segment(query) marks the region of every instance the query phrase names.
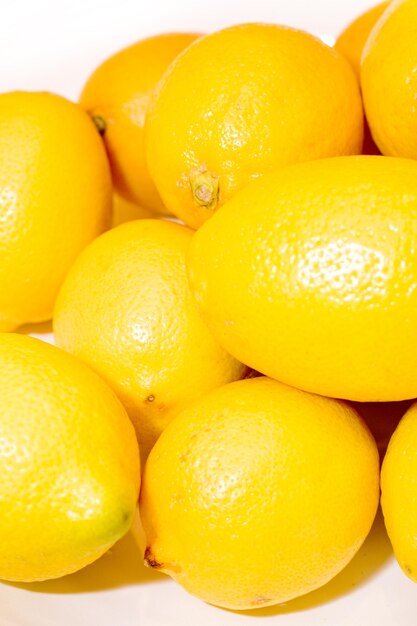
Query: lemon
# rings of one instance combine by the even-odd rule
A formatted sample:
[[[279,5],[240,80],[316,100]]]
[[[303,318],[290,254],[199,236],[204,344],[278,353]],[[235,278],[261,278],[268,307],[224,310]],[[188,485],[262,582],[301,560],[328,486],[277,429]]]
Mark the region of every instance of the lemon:
[[[181,225],[161,220],[144,219],[123,224],[99,238],[81,254],[70,271],[58,297],[54,315],[54,330],[57,344],[85,361],[104,377],[123,402],[135,426],[143,454],[147,453],[169,420],[187,404],[215,387],[240,378],[245,374],[246,368],[220,347],[201,319],[188,284],[186,269],[186,258],[193,232]]]
[[[335,49],[340,53],[348,60],[359,80],[360,76],[360,67],[363,50],[371,32],[375,25],[389,5],[389,1],[384,1],[372,7],[361,14],[346,27],[336,40]],[[363,154],[381,154],[372,137],[367,120],[365,120],[364,131],[364,139],[362,151]]]
[[[390,441],[382,467],[381,478],[381,501],[386,527],[398,562],[405,574],[415,582],[417,582],[417,548],[415,538],[417,534],[417,462],[416,458],[417,444],[417,405],[415,402],[408,410],[397,427]]]
[[[145,539],[144,552],[145,563],[171,576],[193,594],[212,604],[232,609],[249,609],[284,602],[321,586],[333,577],[350,561],[361,545],[372,525],[379,499],[379,465],[376,445],[365,425],[354,410],[344,403],[308,394],[263,377],[229,384],[206,395],[175,418],[165,430],[151,452],[144,470],[140,502],[140,508]]]
[[[56,95],[45,93],[15,92],[0,94],[0,257],[0,331],[11,331],[23,324],[41,322],[51,318],[54,302],[65,275],[77,256],[86,245],[110,226],[112,185],[106,154],[96,128],[87,115],[80,107]]]
[[[296,165],[269,175],[242,190],[195,234],[189,254],[189,272],[194,292],[205,320],[221,345],[238,359],[265,374],[299,388],[323,395],[361,401],[393,401],[417,397],[417,265],[415,255],[417,244],[417,163],[411,160],[372,156],[330,158]]]
[[[2,539],[0,550],[0,578],[15,581],[33,581],[58,577],[75,571],[97,559],[129,529],[133,518],[140,482],[140,463],[134,431],[124,409],[114,394],[102,380],[80,361],[50,345],[26,336],[0,333],[0,535]]]
[[[188,33],[166,33],[141,40],[119,51],[105,60],[91,75],[84,86],[79,102],[89,113],[99,126],[111,165],[114,183],[117,193],[129,201],[161,214],[167,213],[150,176],[145,155],[144,130],[147,107],[153,90],[164,72],[175,57],[194,41],[199,35]]]
[[[227,28],[199,39],[174,60],[160,80],[152,97],[146,118],[145,137],[147,159],[150,172],[166,208],[193,228],[197,228],[240,189],[259,176],[292,163],[331,156],[360,153],[362,145],[363,114],[358,82],[347,61],[336,51],[307,33],[282,26],[262,24],[244,24]]]
[[[374,140],[383,154],[417,159],[417,147],[415,139],[417,132],[417,111],[416,107],[417,95],[417,48],[416,44],[417,30],[417,2],[413,0],[394,0],[377,23],[366,43],[361,62],[361,83],[366,114]]]
[[[346,27],[336,40],[335,47],[350,63],[359,79],[360,73],[360,66],[362,53],[368,38],[375,25],[389,5],[389,1],[385,0],[367,10],[361,14]]]

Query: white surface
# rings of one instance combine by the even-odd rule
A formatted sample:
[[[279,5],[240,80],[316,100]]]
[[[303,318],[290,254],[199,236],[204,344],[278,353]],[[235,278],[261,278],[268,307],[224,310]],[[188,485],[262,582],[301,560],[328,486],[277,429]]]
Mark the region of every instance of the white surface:
[[[98,63],[112,53],[144,36],[172,30],[206,32],[239,22],[252,21],[276,22],[298,27],[324,37],[334,37],[353,18],[378,0],[285,0],[148,0],[0,0],[0,51],[2,60],[0,70],[0,87],[1,91],[16,89],[53,89],[62,95],[72,98],[77,97],[85,80]]]
[[[141,557],[130,535],[98,562],[78,573],[60,580],[30,585],[0,584],[0,626],[209,626],[259,625],[267,621],[286,626],[414,626],[417,622],[417,587],[402,574],[394,561],[381,519],[380,517],[362,549],[348,567],[326,587],[281,607],[263,609],[245,614],[225,611],[209,606],[190,596],[168,578],[145,569],[141,563]],[[195,30],[208,31],[233,23],[245,21],[273,21],[301,27],[331,40],[350,19],[372,4],[369,0],[316,0],[312,2],[305,0],[210,0],[201,4],[194,0],[116,0],[112,1],[0,0],[0,90],[41,89],[52,90],[75,99],[85,79],[97,63],[116,50],[146,35],[169,30]],[[29,329],[48,340],[44,329]]]

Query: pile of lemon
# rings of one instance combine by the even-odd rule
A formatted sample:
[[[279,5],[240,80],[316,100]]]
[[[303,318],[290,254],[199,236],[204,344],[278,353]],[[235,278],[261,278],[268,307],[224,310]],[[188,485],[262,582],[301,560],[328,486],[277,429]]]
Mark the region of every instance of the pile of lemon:
[[[354,557],[371,528],[379,501],[380,466],[377,443],[357,411],[359,403],[380,402],[382,421],[390,411],[386,402],[417,398],[417,0],[396,0],[380,5],[355,21],[331,48],[305,32],[277,25],[243,24],[209,34],[167,34],[143,40],[106,60],[90,77],[77,105],[53,94],[21,92],[0,94],[0,537],[0,579],[30,582],[66,575],[95,560],[131,528],[138,500],[141,522],[137,535],[146,564],[170,575],[192,593],[215,605],[242,610],[284,602],[326,584]],[[417,582],[417,404],[410,407],[392,437],[382,468],[382,506],[388,532],[401,568]],[[52,318],[56,347],[14,331]]]

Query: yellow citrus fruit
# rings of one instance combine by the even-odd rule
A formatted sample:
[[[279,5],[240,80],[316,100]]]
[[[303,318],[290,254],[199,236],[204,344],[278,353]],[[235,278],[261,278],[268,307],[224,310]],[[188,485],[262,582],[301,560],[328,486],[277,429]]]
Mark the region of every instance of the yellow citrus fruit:
[[[155,212],[149,209],[144,208],[134,203],[130,202],[116,193],[113,196],[113,212],[112,227],[115,227],[126,222],[140,219],[155,218]]]
[[[358,83],[347,61],[333,49],[307,33],[280,26],[261,24],[246,24],[232,27],[201,38],[174,61],[159,83],[148,110],[146,126],[146,144],[148,163],[153,178],[167,208],[191,227],[199,227],[220,206],[250,181],[270,171],[292,163],[329,156],[360,153],[362,145],[363,115]]]
[[[417,403],[414,403],[401,420],[390,441],[382,467],[381,480],[381,501],[386,527],[398,562],[403,570],[413,581],[417,583],[417,548],[416,544],[417,524]]]
[[[262,373],[305,390],[329,396],[361,401],[392,401],[417,397],[417,266],[415,255],[417,244],[417,162],[374,155],[325,159],[296,165],[269,175],[245,188],[195,234],[189,256],[189,269],[192,286],[204,318],[221,345],[238,359]]]
[[[180,52],[197,38],[197,34],[173,33],[151,37],[140,41],[120,51],[103,62],[93,73],[87,82],[81,94],[80,102],[96,120],[101,129],[111,165],[116,191],[128,200],[165,215],[165,209],[150,177],[145,157],[143,132],[147,107],[152,90],[168,66]]]
[[[341,34],[338,38],[335,44],[335,48],[349,61],[359,80],[360,74],[360,65],[362,53],[370,32],[383,13],[389,5],[389,1],[379,3],[362,14],[350,24]],[[365,119],[364,134],[364,138],[362,154],[381,154],[373,139],[368,124]]]
[[[0,340],[0,520],[0,578],[15,581],[33,581],[58,577],[75,571],[97,559],[128,530],[133,519],[140,483],[140,462],[134,430],[122,405],[106,384],[84,364],[60,350],[36,339],[20,335],[0,333]]]
[[[212,392],[185,410],[167,427],[149,456],[143,475],[140,508],[146,544],[144,553],[145,563],[170,575],[192,593],[213,604],[232,609],[249,609],[284,602],[321,586],[335,576],[354,556],[371,528],[379,500],[379,461],[375,442],[357,413],[345,403],[308,394],[263,377],[232,383]]]
[[[363,13],[346,27],[336,40],[335,47],[350,63],[359,79],[360,73],[360,65],[363,49],[371,31],[383,13],[389,5],[389,1],[384,1],[372,7]]]
[[[58,96],[47,93],[13,92],[0,95],[0,226],[0,331],[10,331],[25,323],[35,323],[50,319],[57,292],[69,268],[81,250],[111,224],[111,177],[104,149],[94,124],[80,107]]]
[[[191,401],[214,388],[243,376],[247,369],[225,352],[212,337],[199,315],[187,281],[186,258],[193,232],[181,225],[154,219],[126,223],[100,237],[80,255],[67,277],[58,298],[54,315],[54,332],[58,345],[83,359],[107,380],[124,404],[136,428],[142,450],[145,455],[170,419]]]
[[[394,0],[388,8],[373,30],[367,42],[362,59],[361,80],[364,101],[367,117],[374,140],[383,154],[417,159],[417,143],[415,139],[417,132],[417,48],[416,44],[417,30],[417,2],[413,0]]]

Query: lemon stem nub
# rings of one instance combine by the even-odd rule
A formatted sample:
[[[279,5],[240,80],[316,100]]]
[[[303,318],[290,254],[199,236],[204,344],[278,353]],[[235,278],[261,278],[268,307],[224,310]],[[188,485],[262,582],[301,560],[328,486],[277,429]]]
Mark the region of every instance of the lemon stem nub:
[[[105,119],[102,116],[98,115],[93,115],[92,117],[92,121],[93,121],[98,131],[101,136],[105,133],[107,126]]]
[[[202,168],[198,168],[190,172],[189,178],[193,197],[196,204],[210,210],[215,210],[218,202],[219,188],[219,181],[218,176]]]
[[[146,567],[150,567],[156,569],[160,569],[163,565],[157,561],[156,560],[152,554],[151,549],[148,545],[145,550],[144,557],[144,563]]]

